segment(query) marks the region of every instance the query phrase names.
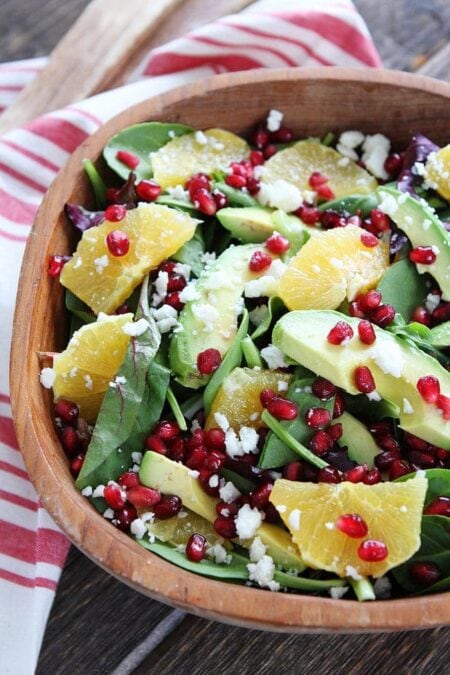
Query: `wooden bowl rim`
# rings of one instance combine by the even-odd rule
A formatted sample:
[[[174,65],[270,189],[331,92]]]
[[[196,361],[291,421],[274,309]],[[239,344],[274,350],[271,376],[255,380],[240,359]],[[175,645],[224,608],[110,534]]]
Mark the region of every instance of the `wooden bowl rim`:
[[[434,627],[450,623],[449,592],[422,597],[364,603],[281,593],[272,596],[269,591],[228,584],[184,571],[145,550],[123,533],[111,527],[75,488],[67,492],[64,501],[60,499],[58,474],[48,460],[35,426],[35,419],[39,412],[34,394],[40,386],[37,382],[24,382],[12,375],[10,379],[12,409],[20,447],[30,476],[42,503],[59,526],[77,547],[104,569],[133,588],[153,598],[204,617],[253,628],[292,632],[332,632],[399,630]],[[99,154],[96,145],[99,136],[111,136],[126,125],[131,111],[135,120],[157,119],[165,107],[188,98],[238,85],[259,82],[335,81],[359,84],[386,85],[424,91],[450,99],[450,84],[422,76],[395,71],[330,67],[304,67],[287,69],[257,70],[223,74],[182,86],[134,105],[111,119],[77,148],[51,185],[39,210],[26,247],[20,277],[14,323],[11,360],[24,359],[23,345],[29,345],[30,322],[25,321],[26,305],[20,302],[27,293],[33,302],[38,292],[38,283],[32,284],[37,267],[28,270],[28,260],[37,259],[43,269],[47,223],[54,219],[55,207],[51,205],[51,196],[64,181],[79,172],[82,158],[96,159]],[[83,528],[74,527],[71,518],[74,509],[83,513]],[[26,419],[19,420],[20,402],[27,411]],[[46,439],[46,445],[57,444],[56,434],[53,439]]]

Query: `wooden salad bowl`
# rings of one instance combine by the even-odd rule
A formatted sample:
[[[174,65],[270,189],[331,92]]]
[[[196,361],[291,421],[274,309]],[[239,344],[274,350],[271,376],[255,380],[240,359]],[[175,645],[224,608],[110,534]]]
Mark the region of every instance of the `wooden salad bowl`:
[[[405,146],[413,132],[418,131],[430,136],[437,144],[450,142],[450,85],[439,81],[398,72],[336,68],[294,68],[280,70],[261,70],[221,75],[185,86],[135,105],[110,121],[77,149],[51,186],[39,211],[27,245],[21,274],[15,319],[11,365],[11,398],[18,439],[30,476],[44,506],[75,545],[104,569],[135,589],[156,599],[202,616],[254,628],[283,631],[377,631],[428,628],[450,623],[450,592],[414,598],[363,603],[302,595],[278,593],[211,580],[182,570],[145,550],[129,537],[104,520],[75,487],[53,425],[51,394],[40,385],[38,352],[63,350],[67,339],[67,322],[64,308],[62,287],[47,274],[49,255],[68,254],[74,249],[75,235],[62,210],[67,201],[93,206],[91,192],[81,161],[89,157],[103,171],[102,149],[110,137],[126,126],[149,120],[184,123],[200,129],[215,126],[245,134],[273,108],[284,111],[286,124],[300,137],[350,129],[385,133],[400,148]]]

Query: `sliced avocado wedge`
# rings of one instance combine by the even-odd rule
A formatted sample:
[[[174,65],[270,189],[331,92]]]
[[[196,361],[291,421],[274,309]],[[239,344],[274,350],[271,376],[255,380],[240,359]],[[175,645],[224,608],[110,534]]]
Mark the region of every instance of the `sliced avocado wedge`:
[[[212,523],[217,517],[215,507],[219,500],[207,495],[203,490],[198,480],[187,467],[155,452],[146,452],[139,471],[139,477],[142,484],[159,490],[165,494],[176,494],[182,501],[184,506]],[[276,565],[279,565],[286,569],[294,569],[298,571],[303,571],[305,567],[297,548],[293,543],[288,532],[273,524],[263,523],[258,529],[256,534],[267,547],[267,554],[272,557]],[[252,542],[239,540],[240,545],[249,548]]]
[[[380,202],[378,208],[388,215],[395,223],[408,237],[413,247],[424,246],[435,247],[436,259],[434,263],[430,265],[417,264],[417,269],[420,274],[429,273],[439,285],[442,292],[443,299],[449,301],[450,297],[450,234],[446,230],[437,216],[424,200],[418,200],[392,187],[381,187],[376,191]]]
[[[359,394],[354,382],[355,367],[369,366],[375,381],[378,395],[391,401],[400,408],[399,418],[401,428],[433,444],[450,450],[450,421],[446,421],[436,405],[426,403],[418,393],[416,386],[419,379],[430,374],[439,380],[442,393],[450,395],[450,374],[435,359],[383,329],[374,326],[377,341],[372,345],[365,345],[358,338],[358,319],[346,316],[334,311],[309,310],[289,312],[276,323],[273,333],[273,343],[289,357],[331,381],[351,394]],[[336,346],[327,342],[327,335],[338,321],[345,321],[353,327],[354,336],[347,344]]]
[[[450,321],[447,321],[431,329],[430,334],[429,340],[433,346],[438,347],[450,347]]]
[[[348,451],[348,456],[359,464],[367,464],[369,468],[373,468],[375,456],[381,452],[382,450],[375,442],[367,427],[355,417],[345,410],[340,417],[336,419],[334,423],[341,423],[343,431],[341,438],[337,441],[340,447],[346,446]]]

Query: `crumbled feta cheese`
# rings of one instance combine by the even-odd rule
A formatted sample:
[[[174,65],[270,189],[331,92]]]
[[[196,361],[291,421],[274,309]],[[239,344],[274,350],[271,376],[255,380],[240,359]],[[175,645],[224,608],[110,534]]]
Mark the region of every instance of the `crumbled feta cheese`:
[[[228,428],[225,432],[225,446],[227,455],[232,459],[242,456],[244,454],[241,443],[240,443],[236,433],[232,428]]]
[[[255,537],[250,547],[249,552],[249,557],[252,562],[257,562],[262,559],[266,552],[266,547],[260,538],[261,537]]]
[[[103,517],[106,519],[111,520],[114,518],[114,510],[111,508],[107,508],[103,513]]]
[[[402,513],[406,513],[408,510],[407,506],[405,505],[401,505],[399,509]]]
[[[137,337],[141,335],[146,332],[149,327],[149,323],[145,318],[141,318],[136,322],[128,322],[122,327],[122,331],[127,335],[133,337]]]
[[[279,380],[277,384],[277,388],[279,392],[283,392],[288,390],[288,382],[287,382],[283,380]]]
[[[259,191],[257,194],[257,200],[264,206],[270,206],[274,208],[281,209],[287,213],[295,211],[302,205],[303,199],[301,191],[294,185],[282,179],[277,179],[272,184],[261,182]]]
[[[269,274],[267,274],[262,276],[257,279],[252,280],[246,283],[244,287],[244,293],[245,297],[250,298],[265,297],[272,294],[276,286],[276,281],[275,277]]]
[[[202,254],[201,258],[201,262],[202,262],[207,265],[215,261],[216,257],[216,253],[214,252],[206,252]]]
[[[226,503],[231,503],[238,499],[241,495],[240,491],[237,489],[231,481],[227,481],[219,490],[219,495],[221,500]]]
[[[244,504],[239,510],[235,518],[236,532],[238,537],[243,540],[250,539],[254,537],[258,529],[262,523],[262,514],[255,508],[251,508],[248,504]]]
[[[265,554],[258,562],[246,564],[249,572],[249,579],[256,582],[261,587],[266,587],[273,591],[278,591],[280,587],[279,583],[275,582],[273,579],[275,571],[275,566],[272,558]]]
[[[145,535],[147,533],[147,529],[144,523],[141,518],[137,518],[131,522],[130,528],[130,532],[138,539],[142,539]]]
[[[175,266],[174,268],[174,272],[184,277],[186,281],[189,281],[191,271],[191,267],[190,265],[178,262]]]
[[[93,498],[97,498],[105,496],[104,495],[104,493],[105,485],[101,484],[98,484],[93,491],[92,496]]]
[[[89,374],[85,374],[83,378],[83,379],[85,383],[85,388],[91,391],[93,388],[93,381]]]
[[[381,345],[377,344],[370,349],[369,353],[372,359],[385,374],[389,374],[396,378],[401,377],[405,361],[400,345],[393,341],[389,346],[385,344]]]
[[[53,385],[56,377],[56,373],[52,368],[46,367],[41,370],[40,375],[40,382],[45,388],[50,389]]]
[[[166,318],[158,321],[157,322],[157,327],[160,333],[163,334],[170,332],[171,328],[178,327],[178,323],[177,319],[173,318]]]
[[[413,414],[414,412],[414,410],[411,404],[407,398],[403,398],[403,412],[406,414]]]
[[[164,319],[173,318],[177,319],[177,312],[175,308],[167,304],[163,304],[160,308],[151,310],[152,315],[157,322]]]
[[[278,505],[277,504],[276,509],[279,513],[285,513],[287,509],[288,508],[284,505]]]
[[[353,149],[340,143],[337,143],[336,150],[344,157],[341,159],[346,159],[348,163],[350,160],[357,161],[359,158],[357,152]]]
[[[271,264],[270,271],[270,276],[275,277],[273,278],[278,279],[282,277],[286,271],[287,267],[287,266],[282,260],[278,259],[274,259]]]
[[[142,452],[135,451],[131,453],[132,461],[136,464],[140,465],[142,461]]]
[[[384,192],[380,193],[382,200],[378,207],[382,212],[390,216],[394,215],[398,208],[398,203],[394,196]]]
[[[374,401],[377,402],[381,401],[381,397],[379,393],[375,391],[369,393],[365,395],[370,401]]]
[[[280,350],[273,344],[269,344],[269,345],[261,350],[261,355],[267,364],[270,369],[284,368],[288,366],[284,359],[284,353]]]
[[[392,587],[391,583],[388,577],[384,576],[376,579],[374,583],[374,591],[377,598],[382,599],[386,599],[391,597],[391,593]]]
[[[162,302],[167,294],[167,290],[169,278],[167,271],[159,271],[158,275],[154,283],[155,290],[152,301],[153,306],[156,306]]]
[[[189,476],[190,476],[195,479],[199,478],[200,472],[196,470],[190,469],[188,472]]]
[[[258,434],[255,429],[251,427],[244,426],[239,429],[239,437],[243,452],[243,454],[254,453],[258,453],[258,444],[259,438]]]
[[[214,329],[214,324],[220,317],[220,313],[218,309],[211,304],[203,302],[204,303],[194,303],[192,306],[192,312],[199,321],[204,324],[204,330],[209,332]]]
[[[269,113],[266,120],[266,124],[267,128],[270,132],[274,132],[279,130],[283,119],[283,113],[275,109],[269,111]]]
[[[329,589],[329,593],[332,599],[340,599],[346,594],[350,587],[346,586],[341,586],[343,587],[332,587]]]
[[[340,159],[339,159],[337,163],[339,167],[344,167],[348,166],[349,162],[350,162],[350,158],[346,156],[345,156]],[[341,154],[343,154],[342,152]]]
[[[426,296],[425,305],[425,306],[427,310],[430,314],[435,310],[440,303],[440,299],[441,299],[439,294],[431,293],[430,293]]]
[[[185,190],[183,186],[179,184],[173,187],[167,187],[166,190],[167,194],[175,200],[191,204],[189,192]]]
[[[102,274],[104,270],[109,264],[109,260],[107,255],[106,254],[93,260],[96,269],[97,274]]]
[[[363,150],[362,160],[365,164],[366,168],[375,176],[384,180],[388,180],[389,176],[384,167],[385,162],[389,154],[391,144],[389,139],[382,134],[378,133],[379,134],[367,135],[362,146]]]
[[[218,487],[219,483],[219,477],[217,474],[213,474],[209,479],[208,483],[211,488],[215,488]]]
[[[155,515],[153,512],[149,511],[150,512],[146,512],[142,513],[140,517],[143,522],[145,523],[149,522],[150,523],[154,521]]]
[[[86,497],[89,497],[93,495],[93,489],[91,486],[87,486],[81,490],[81,494]]]
[[[196,288],[196,282],[192,281],[186,285],[184,289],[183,288],[179,295],[181,302],[185,303],[189,301],[198,299],[200,296]]]
[[[439,255],[440,251],[439,247],[436,245],[432,245],[431,248],[432,251],[436,256]]]
[[[300,528],[301,511],[298,509],[293,509],[289,515],[288,518],[288,524],[290,528],[295,530],[299,530]]]
[[[345,568],[345,572],[346,576],[355,580],[359,580],[362,578],[355,567],[348,564]]]
[[[199,130],[195,132],[194,137],[195,135],[195,140],[198,144],[203,146],[208,144],[208,138],[203,131]]]
[[[230,425],[228,420],[226,416],[219,412],[215,412],[214,415],[215,420],[220,429],[225,432],[229,429]]]
[[[348,148],[354,149],[363,143],[365,136],[361,131],[357,130],[349,130],[341,133],[337,142]]]
[[[214,558],[216,564],[230,564],[232,559],[232,555],[228,554],[226,548],[219,543],[217,543],[209,549],[208,553],[212,554]]]
[[[335,527],[335,523],[329,521],[325,523],[325,527],[329,530],[333,530]]]

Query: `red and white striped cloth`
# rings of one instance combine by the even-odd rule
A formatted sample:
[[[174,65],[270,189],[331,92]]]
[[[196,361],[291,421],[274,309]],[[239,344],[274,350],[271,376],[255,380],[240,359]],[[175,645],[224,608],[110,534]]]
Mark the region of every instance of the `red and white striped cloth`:
[[[10,413],[8,391],[8,358],[15,293],[22,255],[29,230],[44,193],[73,150],[105,121],[132,104],[181,84],[221,72],[253,68],[310,65],[342,65],[362,67],[380,67],[381,63],[366,26],[350,0],[326,0],[319,3],[315,0],[260,0],[239,14],[223,18],[151,52],[136,73],[131,84],[52,113],[0,138],[0,260],[2,275],[0,290],[1,317],[0,328],[0,670],[3,674],[25,675],[34,671],[47,618],[68,548],[68,542],[41,506],[29,480],[18,449]],[[20,91],[46,63],[43,58],[0,65],[0,110],[12,103]]]

